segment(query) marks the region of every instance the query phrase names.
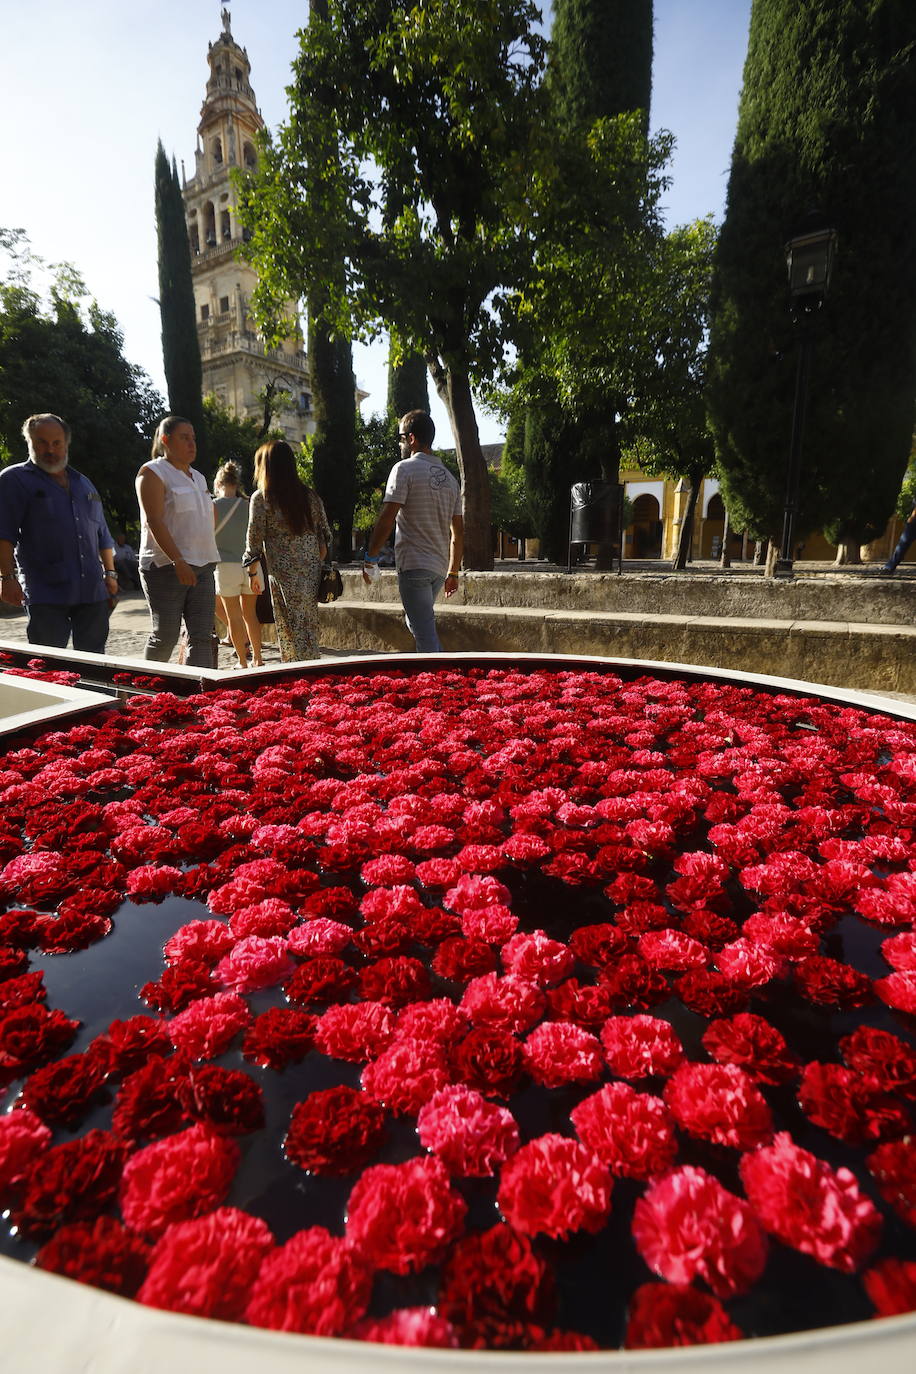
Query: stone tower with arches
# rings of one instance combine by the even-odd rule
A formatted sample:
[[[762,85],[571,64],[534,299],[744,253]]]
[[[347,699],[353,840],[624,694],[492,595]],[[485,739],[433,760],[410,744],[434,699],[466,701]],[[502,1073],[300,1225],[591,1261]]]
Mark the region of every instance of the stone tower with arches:
[[[289,333],[282,347],[268,350],[249,313],[249,302],[258,278],[254,269],[238,255],[246,236],[237,216],[237,197],[230,173],[236,168],[255,169],[258,158],[258,134],[264,125],[250,81],[250,64],[246,49],[238,45],[231,32],[230,12],[223,8],[221,35],[208,46],[209,77],[198,126],[194,176],[183,176],[183,192],[191,248],[192,272],[205,395],[213,395],[236,416],[263,419],[265,391],[274,399],[273,428],[280,429],[292,444],[314,430],[308,365],[295,304],[288,305]]]

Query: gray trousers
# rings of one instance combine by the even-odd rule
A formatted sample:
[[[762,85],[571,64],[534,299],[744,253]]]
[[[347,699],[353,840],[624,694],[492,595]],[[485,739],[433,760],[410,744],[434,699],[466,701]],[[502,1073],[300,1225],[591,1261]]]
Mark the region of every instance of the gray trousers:
[[[208,668],[212,666],[211,642],[214,628],[215,594],[214,563],[192,568],[198,579],[193,587],[184,586],[179,581],[174,567],[170,564],[163,567],[149,566],[140,570],[141,582],[150,611],[151,629],[144,655],[145,659],[163,662],[168,661],[178,641],[182,623],[186,626],[188,638],[187,665]]]

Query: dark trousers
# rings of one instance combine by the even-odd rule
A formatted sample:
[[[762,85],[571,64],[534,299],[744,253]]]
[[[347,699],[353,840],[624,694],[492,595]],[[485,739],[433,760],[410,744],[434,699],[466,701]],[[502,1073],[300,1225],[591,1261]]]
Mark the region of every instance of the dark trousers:
[[[58,648],[66,648],[72,632],[73,648],[78,651],[104,654],[108,635],[110,611],[108,599],[96,602],[62,605],[47,603],[28,603],[27,639],[29,643]]]
[[[904,526],[897,545],[891,557],[885,565],[886,570],[894,570],[897,566],[916,537],[916,520],[908,520]]]
[[[193,568],[198,581],[191,587],[181,585],[173,565],[163,567],[152,566],[141,569],[141,582],[149,607],[152,625],[144,655],[145,659],[166,662],[177,644],[183,620],[188,636],[188,651],[186,663],[190,666],[212,668],[212,643],[215,602],[214,563]]]

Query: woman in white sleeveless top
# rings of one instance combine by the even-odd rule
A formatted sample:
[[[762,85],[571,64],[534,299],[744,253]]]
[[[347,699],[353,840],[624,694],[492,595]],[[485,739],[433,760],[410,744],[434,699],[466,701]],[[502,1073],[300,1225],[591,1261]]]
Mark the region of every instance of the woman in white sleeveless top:
[[[214,569],[219,557],[214,536],[213,506],[203,477],[191,469],[196,456],[196,440],[192,424],[180,416],[167,416],[158,426],[152,447],[152,460],[141,468],[136,483],[142,523],[140,562],[141,583],[150,609],[151,629],[144,656],[147,660],[167,661],[178,642],[182,621],[187,629],[189,666],[212,667],[212,643],[215,600]]]

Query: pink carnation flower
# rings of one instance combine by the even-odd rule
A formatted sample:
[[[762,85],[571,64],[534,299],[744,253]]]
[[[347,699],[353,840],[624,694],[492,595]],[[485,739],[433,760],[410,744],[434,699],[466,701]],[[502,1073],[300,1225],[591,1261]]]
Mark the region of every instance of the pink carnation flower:
[[[545,1134],[527,1143],[503,1166],[498,1194],[498,1206],[511,1227],[523,1235],[543,1234],[556,1239],[566,1239],[580,1229],[594,1234],[603,1227],[611,1211],[612,1179],[607,1169],[585,1145],[555,1134]]]
[[[613,1073],[621,1078],[637,1080],[649,1076],[669,1076],[684,1059],[684,1052],[676,1033],[667,1021],[644,1014],[608,1018],[601,1032],[601,1040],[608,1065]]]
[[[232,1141],[216,1134],[202,1125],[196,1125],[183,1132],[153,1143],[133,1155],[125,1164],[121,1184],[120,1207],[125,1221],[131,1229],[146,1235],[160,1236],[171,1223],[198,1217],[218,1207],[225,1199],[240,1158],[239,1147]]]
[[[16,1185],[24,1181],[30,1172],[37,1157],[49,1147],[52,1139],[52,1132],[31,1110],[23,1109],[0,1116],[0,1203],[4,1208],[10,1205],[9,1191]]]
[[[440,1158],[452,1174],[461,1177],[482,1177],[492,1175],[498,1166],[517,1150],[520,1142],[519,1131],[513,1116],[507,1109],[489,1102],[478,1092],[463,1085],[451,1085],[440,1090],[419,1110],[417,1128],[421,1143]]]
[[[326,917],[316,917],[305,924],[296,927],[290,931],[287,943],[290,952],[306,958],[320,954],[340,954],[353,937],[353,930],[345,924]]]
[[[723,946],[715,955],[715,962],[719,970],[737,986],[743,988],[761,987],[778,975],[783,963],[773,952],[762,947],[753,940],[742,937]]]
[[[594,1035],[573,1022],[543,1022],[530,1033],[524,1043],[523,1050],[525,1067],[533,1079],[547,1088],[556,1088],[568,1083],[590,1082],[601,1076],[604,1066],[600,1043]]]
[[[339,1336],[355,1325],[366,1312],[372,1289],[372,1268],[360,1256],[348,1240],[330,1235],[323,1227],[313,1227],[297,1233],[282,1247],[267,1256],[255,1281],[244,1319],[251,1325],[277,1330],[324,1336]]]
[[[499,903],[493,903],[485,907],[474,908],[461,913],[461,930],[466,939],[481,941],[489,944],[500,945],[510,940],[518,929],[519,918],[509,907]]]
[[[392,1044],[364,1068],[361,1077],[362,1087],[369,1095],[396,1114],[416,1114],[431,1095],[450,1082],[450,1071],[445,1049],[434,1040],[418,1040],[406,1038]]]
[[[395,1013],[382,1002],[363,1001],[358,1003],[332,1005],[322,1014],[317,1023],[314,1037],[316,1047],[330,1057],[353,1063],[361,1063],[376,1057],[386,1048],[393,1036],[396,1022]]]
[[[504,944],[501,956],[505,970],[543,988],[559,982],[572,973],[575,962],[575,955],[565,944],[550,938],[541,930],[515,935]]]
[[[249,1007],[243,998],[234,993],[226,992],[194,1000],[168,1023],[167,1027],[173,1046],[193,1059],[212,1059],[225,1052],[238,1032],[247,1027],[251,1019]]]
[[[462,1234],[467,1207],[462,1197],[452,1189],[446,1167],[436,1158],[412,1158],[398,1165],[376,1165],[365,1170],[350,1194],[346,1224],[347,1237],[371,1266],[401,1275],[419,1271],[440,1258],[450,1244]]]
[[[469,1030],[468,1018],[461,1009],[444,997],[430,1001],[415,1003],[404,1008],[398,1015],[395,1035],[396,1039],[434,1040],[448,1048],[459,1041]]]
[[[650,1184],[634,1210],[632,1229],[636,1246],[649,1268],[673,1284],[687,1284],[700,1277],[719,1298],[726,1298],[748,1291],[764,1270],[767,1253],[766,1239],[747,1203],[726,1190],[716,1179],[701,1169],[685,1166]]]
[[[579,1138],[614,1175],[647,1180],[660,1175],[674,1163],[678,1148],[673,1119],[661,1100],[647,1093],[640,1093],[627,1084],[617,1082],[606,1085],[577,1105],[570,1114]]]
[[[223,1207],[203,1217],[169,1226],[154,1248],[146,1278],[138,1294],[138,1300],[145,1305],[192,1315],[227,1320],[240,1320],[262,1261],[274,1244],[270,1230],[260,1218],[232,1208]]]
[[[273,986],[283,981],[292,974],[296,966],[288,951],[286,939],[277,935],[264,937],[252,935],[239,940],[228,955],[219,962],[216,969],[216,976],[223,985],[237,992],[248,992]]]
[[[764,1226],[784,1243],[815,1258],[820,1263],[848,1274],[857,1270],[876,1246],[881,1230],[881,1218],[871,1201],[861,1192],[852,1173],[847,1168],[834,1169],[799,1146],[785,1132],[777,1134],[772,1144],[745,1156],[740,1163],[741,1178],[749,1200]]]
[[[126,886],[128,896],[134,900],[160,900],[168,894],[181,891],[184,876],[179,869],[167,865],[159,866],[149,865],[133,869],[128,875]]]

